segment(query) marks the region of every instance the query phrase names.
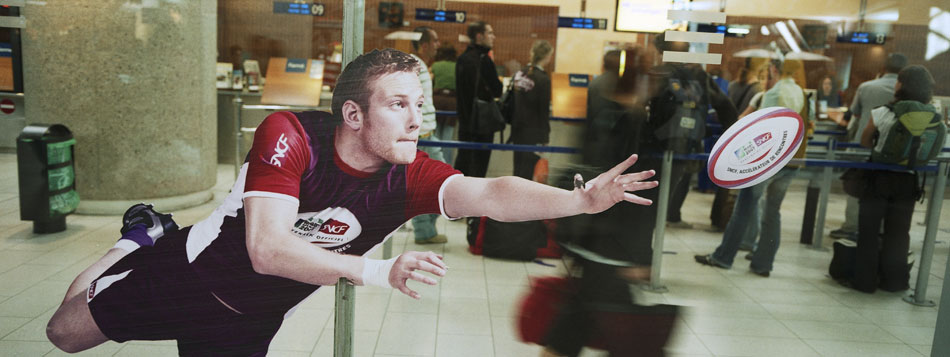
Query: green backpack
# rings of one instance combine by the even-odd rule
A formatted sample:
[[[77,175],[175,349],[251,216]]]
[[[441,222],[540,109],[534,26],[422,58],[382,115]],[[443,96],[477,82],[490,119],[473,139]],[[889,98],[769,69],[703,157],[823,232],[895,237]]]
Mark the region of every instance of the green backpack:
[[[919,164],[924,164],[938,155],[943,147],[946,139],[947,129],[933,106],[915,101],[901,101],[887,106],[896,116],[898,123],[892,126],[886,136],[882,136],[885,141],[880,151],[872,150],[872,161],[881,163],[905,165],[911,169]]]

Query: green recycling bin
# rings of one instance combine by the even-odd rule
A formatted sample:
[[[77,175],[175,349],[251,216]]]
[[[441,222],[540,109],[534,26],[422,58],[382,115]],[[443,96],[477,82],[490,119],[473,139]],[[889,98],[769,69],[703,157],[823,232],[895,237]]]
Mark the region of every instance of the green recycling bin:
[[[79,197],[75,189],[74,150],[75,140],[69,128],[59,124],[32,124],[25,127],[17,138],[17,153],[20,213],[21,220],[34,222],[34,233],[55,233],[66,229],[66,215],[75,211],[79,203]]]

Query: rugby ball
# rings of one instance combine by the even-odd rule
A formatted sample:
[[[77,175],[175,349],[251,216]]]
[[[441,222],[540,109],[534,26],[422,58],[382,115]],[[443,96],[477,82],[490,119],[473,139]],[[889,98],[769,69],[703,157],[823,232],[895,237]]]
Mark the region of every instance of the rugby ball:
[[[781,170],[792,158],[802,143],[805,132],[804,122],[798,113],[784,107],[771,107],[756,111],[740,119],[721,135],[710,154],[707,166],[708,175],[713,183],[724,188],[739,189],[755,185],[766,180]]]

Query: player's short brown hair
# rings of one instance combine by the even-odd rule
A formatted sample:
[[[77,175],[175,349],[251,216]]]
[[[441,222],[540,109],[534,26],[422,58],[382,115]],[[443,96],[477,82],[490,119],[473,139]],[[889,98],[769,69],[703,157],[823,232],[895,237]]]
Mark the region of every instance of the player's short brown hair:
[[[418,74],[420,67],[419,63],[410,55],[394,49],[375,50],[359,56],[346,66],[338,78],[331,104],[331,109],[334,119],[339,124],[342,120],[342,105],[349,100],[353,100],[363,111],[367,111],[369,107],[369,99],[372,94],[376,80],[383,75],[400,72],[407,72]]]

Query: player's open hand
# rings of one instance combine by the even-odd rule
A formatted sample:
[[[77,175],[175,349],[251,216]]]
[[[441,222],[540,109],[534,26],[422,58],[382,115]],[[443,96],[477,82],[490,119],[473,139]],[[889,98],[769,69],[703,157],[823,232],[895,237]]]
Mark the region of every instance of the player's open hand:
[[[415,299],[420,299],[421,295],[417,292],[408,288],[407,283],[409,279],[421,282],[430,285],[436,285],[437,281],[432,277],[422,274],[417,271],[423,271],[441,277],[445,275],[447,267],[442,260],[442,257],[432,252],[421,252],[409,251],[402,254],[395,262],[389,276],[389,281],[392,287]]]
[[[641,205],[649,205],[653,202],[629,192],[655,188],[659,185],[657,181],[643,181],[654,176],[656,171],[650,170],[627,174],[622,174],[637,161],[638,155],[634,154],[611,169],[601,174],[594,179],[578,187],[574,190],[581,197],[586,213],[599,213],[611,207],[622,200]],[[578,173],[575,178],[575,183],[582,183],[583,180]]]

